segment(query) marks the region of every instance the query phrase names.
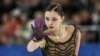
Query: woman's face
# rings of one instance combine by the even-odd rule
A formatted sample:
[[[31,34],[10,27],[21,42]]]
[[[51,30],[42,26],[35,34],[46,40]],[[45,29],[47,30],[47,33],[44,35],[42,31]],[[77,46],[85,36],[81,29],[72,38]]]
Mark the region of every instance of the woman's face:
[[[64,19],[64,18],[60,16],[57,12],[53,11],[46,11],[45,14],[45,22],[47,27],[49,31],[57,31],[55,30],[59,29],[60,26]]]

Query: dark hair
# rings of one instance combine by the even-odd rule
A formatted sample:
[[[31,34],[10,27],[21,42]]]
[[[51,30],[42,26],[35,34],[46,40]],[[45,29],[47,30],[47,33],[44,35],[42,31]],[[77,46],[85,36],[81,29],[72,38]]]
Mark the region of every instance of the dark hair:
[[[58,13],[59,15],[63,16],[64,15],[63,10],[61,4],[57,3],[53,3],[49,4],[49,5],[46,9],[45,11],[54,11]]]

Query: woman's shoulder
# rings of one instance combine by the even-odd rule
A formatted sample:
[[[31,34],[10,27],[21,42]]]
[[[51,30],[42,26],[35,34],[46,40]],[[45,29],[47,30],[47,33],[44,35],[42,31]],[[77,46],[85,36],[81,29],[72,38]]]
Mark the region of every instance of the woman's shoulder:
[[[76,31],[77,34],[80,34],[81,33],[80,29],[73,25],[65,25],[65,29],[66,27],[67,32],[72,32]]]
[[[75,26],[73,25],[64,25],[66,30],[73,31],[75,30]]]

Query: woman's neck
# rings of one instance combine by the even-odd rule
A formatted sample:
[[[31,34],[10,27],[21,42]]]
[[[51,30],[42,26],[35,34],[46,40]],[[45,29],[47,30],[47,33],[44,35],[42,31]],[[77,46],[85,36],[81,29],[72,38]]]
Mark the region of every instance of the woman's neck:
[[[58,36],[60,35],[60,30],[59,29],[57,30],[51,33],[53,34],[51,35]]]
[[[64,32],[64,27],[61,25],[58,29],[51,33],[53,34],[51,35],[58,36],[62,35],[63,30]]]

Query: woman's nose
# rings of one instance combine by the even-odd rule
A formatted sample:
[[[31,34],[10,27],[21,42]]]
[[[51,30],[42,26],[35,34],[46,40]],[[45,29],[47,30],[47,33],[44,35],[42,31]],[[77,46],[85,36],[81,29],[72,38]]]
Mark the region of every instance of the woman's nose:
[[[49,21],[48,24],[51,25],[54,23],[51,21]]]

